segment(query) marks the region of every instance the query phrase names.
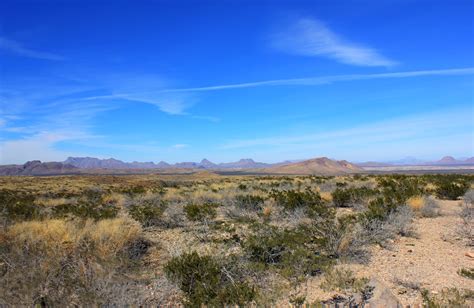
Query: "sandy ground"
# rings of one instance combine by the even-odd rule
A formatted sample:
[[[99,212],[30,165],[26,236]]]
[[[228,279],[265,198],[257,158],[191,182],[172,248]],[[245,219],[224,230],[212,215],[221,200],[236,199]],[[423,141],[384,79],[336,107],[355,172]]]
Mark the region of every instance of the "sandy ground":
[[[474,259],[466,256],[466,252],[474,252],[456,235],[456,230],[460,222],[459,213],[461,209],[459,201],[439,201],[441,212],[441,216],[434,218],[417,218],[414,222],[416,237],[401,237],[394,241],[389,249],[376,246],[371,248],[372,255],[368,264],[346,264],[340,265],[353,271],[357,277],[365,277],[376,280],[391,291],[398,299],[403,306],[421,306],[422,300],[419,290],[426,289],[436,292],[448,287],[464,288],[474,290],[474,280],[463,277],[457,273],[460,268],[474,268]],[[187,234],[174,230],[152,234],[155,240],[161,243],[162,254],[168,258],[181,252],[179,248],[188,247],[199,247],[201,253],[210,254],[215,253],[212,244],[204,245],[196,243]],[[338,292],[326,292],[320,289],[321,277],[310,278],[301,289],[306,289],[306,298],[309,303],[321,300],[327,300]],[[287,299],[280,303],[287,306]]]
[[[459,215],[460,207],[459,201],[440,201],[441,216],[434,218],[420,218],[415,220],[414,224],[416,232],[416,238],[403,237],[394,241],[391,248],[373,247],[371,261],[366,265],[351,264],[346,266],[355,272],[357,276],[362,277],[374,278],[386,285],[404,306],[420,305],[422,301],[419,289],[426,289],[436,292],[448,287],[464,288],[474,290],[474,280],[460,276],[457,271],[462,268],[474,268],[474,260],[466,255],[470,250],[455,233],[460,221]],[[314,300],[329,295],[317,290],[320,282],[315,280],[308,284],[308,300]]]

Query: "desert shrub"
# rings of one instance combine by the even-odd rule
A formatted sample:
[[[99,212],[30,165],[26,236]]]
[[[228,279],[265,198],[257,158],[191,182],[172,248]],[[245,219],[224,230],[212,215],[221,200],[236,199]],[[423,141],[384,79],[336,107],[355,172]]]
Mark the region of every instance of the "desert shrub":
[[[458,272],[459,275],[470,279],[474,279],[474,268],[461,268]]]
[[[293,190],[281,191],[274,191],[270,194],[274,199],[277,205],[281,206],[285,212],[289,212],[304,211],[304,213],[310,217],[316,218],[317,217],[321,218],[330,217],[335,213],[335,209],[328,206],[323,200],[319,193],[308,189],[304,191],[297,191]]]
[[[256,234],[252,235],[242,244],[248,258],[254,265],[258,269],[266,269],[270,267],[277,269],[284,277],[298,281],[302,278],[308,275],[315,275],[321,272],[331,264],[330,257],[323,255],[324,252],[317,240],[309,237],[306,229],[279,230],[275,227],[262,225]]]
[[[206,203],[202,204],[189,204],[184,207],[184,211],[186,216],[188,220],[193,221],[198,221],[205,222],[211,220],[215,218],[217,214],[216,207],[217,209],[218,205],[213,203]]]
[[[129,206],[129,213],[132,218],[138,221],[145,227],[146,227],[158,224],[166,208],[166,203],[158,197],[153,195],[140,198],[134,199]]]
[[[5,223],[9,223],[19,221],[37,219],[42,216],[39,207],[35,205],[35,199],[34,195],[12,190],[2,189],[0,192],[0,215],[3,219]]]
[[[420,210],[420,215],[423,217],[429,218],[436,217],[440,215],[440,209],[438,203],[434,198],[430,196],[431,197],[425,197],[424,199],[424,203]]]
[[[375,220],[379,220],[381,221],[386,219],[390,213],[396,209],[400,204],[395,203],[392,199],[385,197],[379,197],[369,202],[367,211],[362,214],[363,219],[370,221]]]
[[[55,218],[60,218],[70,216],[74,216],[87,219],[90,218],[95,220],[115,218],[117,216],[119,209],[117,205],[109,202],[104,202],[105,195],[103,190],[99,188],[86,188],[81,194],[79,199],[75,202],[60,204],[52,208],[52,216]]]
[[[366,199],[377,194],[377,191],[366,187],[360,187],[358,188],[354,187],[349,188],[336,188],[336,190],[332,192],[332,198],[333,202],[336,207],[347,207],[352,206],[357,203],[361,202]]]
[[[392,203],[400,205],[405,204],[408,199],[415,196],[422,195],[424,191],[423,188],[424,185],[422,180],[417,177],[410,177],[402,175],[391,175],[393,176],[388,176],[377,178],[378,185],[381,189],[382,194],[384,199],[388,200]]]
[[[437,185],[436,191],[437,196],[441,199],[456,200],[460,197],[464,195],[468,190],[470,185],[467,181],[459,181],[455,182],[449,181],[449,178],[446,179],[438,182]]]
[[[386,230],[390,230],[393,234],[404,236],[413,236],[414,234],[412,222],[413,222],[414,216],[413,211],[409,207],[405,206],[401,206],[395,210],[390,213],[385,222]]]
[[[413,220],[413,213],[408,206],[401,206],[394,209],[381,219],[372,217],[362,216],[360,217],[355,229],[355,234],[354,236],[361,245],[376,243],[374,244],[386,245],[387,241],[394,238],[398,235],[405,236],[413,236],[412,222]]]
[[[275,200],[278,205],[283,207],[286,210],[294,210],[298,208],[309,208],[321,205],[323,202],[321,197],[318,193],[313,191],[309,189],[304,191],[289,190],[283,191],[272,190],[271,195]]]
[[[407,204],[418,216],[425,217],[434,217],[439,216],[440,212],[438,202],[431,196],[415,196],[417,197],[412,197],[407,200]]]
[[[76,204],[72,203],[61,204],[53,207],[52,212],[52,217],[59,218],[66,217],[71,215],[82,218],[89,218],[97,220],[106,219],[110,219],[116,217],[118,213],[119,209],[117,206],[110,204],[93,203],[87,200],[79,200]]]
[[[336,207],[344,207],[348,206],[351,200],[351,195],[349,190],[348,189],[344,189],[338,188],[336,190],[332,192],[332,198],[333,202]]]
[[[170,280],[177,284],[184,293],[186,297],[185,305],[192,307],[199,307],[203,305],[211,306],[240,305],[244,305],[252,301],[256,296],[256,290],[243,281],[234,281],[227,276],[222,270],[221,266],[217,260],[210,256],[201,256],[195,252],[191,252],[173,258],[165,265],[164,269],[167,276]]]
[[[146,248],[137,248],[137,243],[143,244],[142,232],[139,224],[130,219],[120,218],[102,220],[97,222],[87,221],[46,220],[17,223],[8,228],[3,235],[0,253],[1,259],[9,265],[0,274],[0,293],[3,301],[11,305],[32,306],[36,304],[49,306],[82,305],[94,305],[106,302],[110,299],[103,294],[106,286],[114,283],[120,275],[135,266],[137,260],[146,252]],[[112,297],[120,294],[108,294]]]
[[[474,246],[474,190],[470,190],[463,196],[463,203],[461,213],[460,211],[461,223],[458,228],[458,232],[463,238],[467,240],[468,245]]]
[[[349,257],[353,254],[357,254],[361,247],[358,247],[353,237],[353,229],[357,218],[353,215],[346,215],[338,217],[332,216],[334,217],[327,217],[324,219],[316,219],[311,226],[306,229],[308,233],[314,240],[318,241],[328,256],[332,258]]]
[[[436,294],[430,293],[427,289],[421,291],[424,306],[428,308],[456,307],[469,307],[474,299],[474,293],[472,290],[452,288],[447,288]]]
[[[261,211],[263,206],[264,200],[262,197],[254,195],[237,195],[234,200],[235,204],[236,207],[240,207],[247,210],[257,211]]]
[[[324,278],[320,286],[323,290],[328,291],[348,292],[357,293],[361,292],[368,286],[369,279],[365,278],[358,278],[354,277],[354,273],[347,269],[332,268],[324,274]]]
[[[247,186],[246,185],[241,183],[242,184],[239,184],[237,188],[240,190],[244,190],[243,191],[247,190]]]

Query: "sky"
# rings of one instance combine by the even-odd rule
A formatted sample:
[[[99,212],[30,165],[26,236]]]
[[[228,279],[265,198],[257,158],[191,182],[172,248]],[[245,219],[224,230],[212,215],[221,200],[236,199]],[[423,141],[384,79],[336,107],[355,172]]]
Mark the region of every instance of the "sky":
[[[346,0],[282,1],[170,1],[78,1],[2,0],[0,4],[0,164],[24,163],[29,160],[62,161],[71,156],[112,157],[126,161],[199,161],[204,158],[218,163],[247,158],[269,162],[325,156],[352,161],[389,161],[411,156],[426,160],[437,159],[445,155],[464,157],[474,156],[474,1]]]

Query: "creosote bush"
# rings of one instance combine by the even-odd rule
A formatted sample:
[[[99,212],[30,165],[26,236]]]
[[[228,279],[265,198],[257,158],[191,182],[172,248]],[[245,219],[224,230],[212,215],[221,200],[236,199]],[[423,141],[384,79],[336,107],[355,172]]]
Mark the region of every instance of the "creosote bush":
[[[188,220],[192,221],[196,221],[205,222],[213,219],[216,217],[217,213],[216,209],[219,205],[212,203],[206,203],[202,204],[189,204],[184,207],[185,214]]]
[[[132,204],[129,205],[129,213],[131,217],[141,223],[145,227],[156,225],[160,222],[160,219],[166,209],[166,203],[158,197],[153,195],[151,196],[147,196],[135,199],[132,200]]]
[[[462,196],[468,191],[469,187],[469,183],[465,181],[450,181],[446,179],[443,178],[443,180],[438,182],[437,185],[436,192],[437,196],[441,199],[454,200],[456,200]]]
[[[470,279],[474,279],[474,268],[461,268],[458,272],[459,275]]]
[[[62,218],[70,216],[84,218],[90,218],[95,220],[115,218],[119,212],[119,208],[114,204],[108,202],[104,202],[104,193],[101,189],[93,188],[88,188],[82,192],[81,197],[74,203],[65,203],[53,207],[53,218]]]
[[[262,197],[255,195],[237,195],[234,200],[235,202],[235,206],[246,210],[255,211],[261,211],[264,203],[264,199]]]
[[[319,238],[313,238],[308,234],[306,229],[302,228],[287,230],[279,230],[278,228],[266,225],[257,226],[258,232],[250,237],[242,244],[249,261],[253,262],[252,266],[258,270],[265,270],[271,268],[278,270],[283,276],[291,280],[299,281],[308,275],[317,275],[326,269],[332,262],[325,252],[323,246],[323,240]]]
[[[228,273],[223,270],[221,265],[217,260],[210,256],[201,256],[195,252],[191,252],[173,258],[166,264],[164,269],[167,276],[171,281],[175,282],[184,293],[186,298],[184,305],[191,307],[198,307],[205,305],[212,307],[219,307],[229,305],[245,305],[252,301],[256,296],[256,290],[244,281],[237,281]]]
[[[467,302],[474,300],[474,291],[466,289],[447,288],[436,294],[431,293],[427,290],[422,290],[421,295],[422,293],[423,302],[424,306],[428,308],[458,307],[468,307]]]
[[[12,222],[36,219],[40,218],[41,216],[40,208],[34,204],[35,199],[34,195],[22,192],[4,189],[0,189],[0,219],[4,221],[4,225]]]
[[[349,207],[362,202],[367,199],[377,194],[377,191],[366,187],[354,188],[356,187],[346,188],[341,188],[337,187],[332,193],[332,201],[336,207]]]
[[[271,195],[275,200],[278,205],[283,207],[285,210],[289,211],[301,208],[310,210],[316,207],[320,207],[323,203],[323,201],[319,193],[313,191],[308,188],[304,191],[290,190],[282,191],[272,190]]]

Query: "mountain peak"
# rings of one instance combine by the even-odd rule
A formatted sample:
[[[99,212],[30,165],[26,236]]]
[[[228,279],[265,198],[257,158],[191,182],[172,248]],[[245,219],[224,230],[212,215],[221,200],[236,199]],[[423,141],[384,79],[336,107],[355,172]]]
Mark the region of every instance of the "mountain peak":
[[[216,164],[212,162],[205,158],[204,159],[203,158],[199,164],[199,166],[206,168],[212,168],[217,166]]]
[[[440,162],[454,162],[457,160],[454,157],[450,156],[444,156],[445,157],[441,158],[441,160],[438,161]]]

